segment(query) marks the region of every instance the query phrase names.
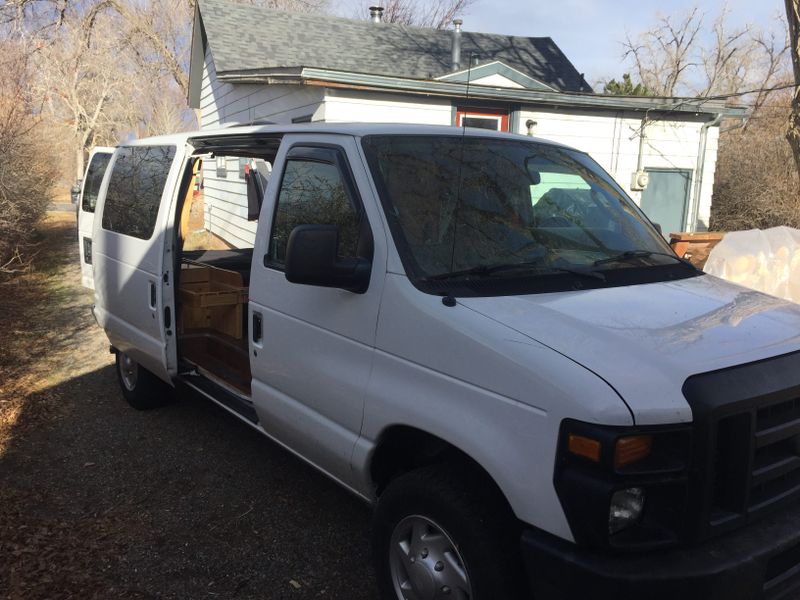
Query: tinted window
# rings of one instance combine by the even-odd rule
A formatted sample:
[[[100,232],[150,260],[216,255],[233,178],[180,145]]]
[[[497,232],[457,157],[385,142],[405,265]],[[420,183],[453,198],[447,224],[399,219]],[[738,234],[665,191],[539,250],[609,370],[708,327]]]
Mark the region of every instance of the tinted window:
[[[97,153],[92,158],[86,174],[82,202],[82,211],[91,213],[94,212],[99,191],[105,172],[111,157],[110,153]]]
[[[425,278],[473,270],[469,277],[480,278],[480,269],[519,264],[531,267],[507,272],[532,277],[541,273],[558,273],[560,269],[595,268],[595,262],[628,251],[649,251],[648,264],[673,264],[675,260],[659,255],[670,251],[661,238],[611,180],[585,154],[533,142],[472,137],[376,136],[365,138],[364,145],[374,177],[378,183],[391,229],[409,273]],[[640,266],[645,260],[635,262],[610,262],[600,267],[606,270]]]
[[[288,161],[282,180],[269,248],[268,261],[277,266],[281,266],[285,263],[286,247],[290,233],[296,226],[304,224],[316,224],[337,225],[339,229],[339,255],[343,257],[356,257],[358,239],[359,221],[353,200],[348,192],[342,175],[337,165],[328,163],[297,159]]]
[[[102,227],[111,231],[143,239],[149,239],[153,233],[163,191],[176,149],[174,146],[139,146],[119,148],[111,176],[106,195],[102,218]]]

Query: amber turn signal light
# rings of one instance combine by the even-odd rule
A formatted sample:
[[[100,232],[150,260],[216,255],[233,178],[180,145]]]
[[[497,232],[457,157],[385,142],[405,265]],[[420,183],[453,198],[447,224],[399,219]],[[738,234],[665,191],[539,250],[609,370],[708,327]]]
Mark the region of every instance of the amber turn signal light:
[[[594,462],[600,462],[601,452],[601,444],[599,441],[586,437],[574,434],[570,434],[568,438],[568,449],[570,453],[586,458]]]
[[[614,465],[616,469],[620,469],[638,462],[646,458],[651,454],[653,445],[653,437],[649,435],[638,435],[619,438],[616,443],[614,457]]]

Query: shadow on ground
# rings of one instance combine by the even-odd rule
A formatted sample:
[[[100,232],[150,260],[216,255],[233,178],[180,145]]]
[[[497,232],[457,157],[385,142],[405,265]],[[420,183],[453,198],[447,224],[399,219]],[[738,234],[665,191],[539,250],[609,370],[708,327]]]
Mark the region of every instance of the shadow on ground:
[[[250,428],[203,399],[185,391],[164,409],[142,413],[126,407],[118,391],[113,367],[108,366],[26,398],[0,466],[0,597],[17,598],[332,598],[375,598],[368,553],[368,510],[362,503]]]

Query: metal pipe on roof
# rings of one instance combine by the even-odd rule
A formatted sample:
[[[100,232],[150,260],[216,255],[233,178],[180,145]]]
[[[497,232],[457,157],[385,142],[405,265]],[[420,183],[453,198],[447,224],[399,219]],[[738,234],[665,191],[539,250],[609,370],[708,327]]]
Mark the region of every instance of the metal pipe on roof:
[[[452,39],[451,67],[454,72],[460,69],[461,57],[461,43],[462,27],[463,21],[460,19],[453,20],[454,27]]]
[[[384,8],[380,6],[369,6],[370,16],[370,20],[374,23],[382,23],[382,15]]]

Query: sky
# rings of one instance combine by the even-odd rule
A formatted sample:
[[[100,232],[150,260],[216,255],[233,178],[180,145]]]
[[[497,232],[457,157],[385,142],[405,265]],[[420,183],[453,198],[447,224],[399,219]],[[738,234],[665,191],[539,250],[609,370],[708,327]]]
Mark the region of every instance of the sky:
[[[623,52],[621,43],[628,32],[635,34],[646,29],[655,22],[658,14],[682,15],[696,5],[709,15],[707,19],[709,29],[714,16],[722,9],[723,2],[715,0],[558,0],[478,0],[463,17],[465,30],[535,37],[550,36],[592,86],[596,86],[599,81],[620,76],[626,71],[621,58]],[[728,0],[727,5],[731,12],[731,24],[738,25],[752,24],[763,29],[779,30],[775,17],[785,11],[783,0]]]

